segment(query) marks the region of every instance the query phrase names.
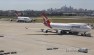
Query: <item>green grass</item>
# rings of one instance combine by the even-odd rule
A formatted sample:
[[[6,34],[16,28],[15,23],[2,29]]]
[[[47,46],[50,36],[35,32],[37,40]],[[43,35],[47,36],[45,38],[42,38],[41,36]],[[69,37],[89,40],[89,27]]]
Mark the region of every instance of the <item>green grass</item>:
[[[50,21],[56,23],[56,22],[59,23],[94,23],[94,19],[78,19],[80,20],[76,19],[50,19]],[[36,22],[43,22],[43,20],[41,19],[36,19]]]
[[[56,23],[94,23],[94,17],[81,16],[48,16],[48,18],[49,18],[51,22]],[[43,21],[42,17],[34,17],[36,21],[34,22],[38,23],[36,22],[41,23],[43,22]],[[15,21],[15,17],[8,17],[0,16],[0,18],[4,19],[5,20],[9,21],[9,19],[14,19]],[[81,18],[79,19],[64,19],[66,18]],[[32,18],[32,17],[31,16],[31,18]],[[86,18],[86,19],[85,20],[85,18]]]
[[[65,19],[65,17],[55,17],[55,18],[54,17],[48,17],[50,19],[50,21],[55,23],[94,23],[94,18],[91,17],[76,17],[81,19]],[[37,17],[36,22],[40,22],[40,23],[43,22],[43,19],[41,17]],[[66,17],[66,18],[69,18],[69,17]],[[70,17],[71,18],[71,17]]]

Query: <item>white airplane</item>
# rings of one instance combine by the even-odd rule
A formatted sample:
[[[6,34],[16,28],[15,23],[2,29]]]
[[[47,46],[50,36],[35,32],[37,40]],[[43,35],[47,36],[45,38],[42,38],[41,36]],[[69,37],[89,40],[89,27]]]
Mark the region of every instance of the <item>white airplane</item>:
[[[42,14],[43,20],[44,21],[43,24],[51,29],[56,31],[56,33],[61,34],[72,34],[79,35],[77,34],[85,35],[87,35],[85,34],[91,30],[91,27],[88,25],[84,23],[54,23],[50,22],[50,21],[45,14]],[[48,33],[46,32],[49,32],[49,29],[46,30],[42,29],[41,28],[42,32]]]
[[[16,21],[19,22],[32,22],[34,20],[29,17],[25,17],[21,16],[20,17],[21,13],[18,13],[17,11],[15,12],[17,19]]]

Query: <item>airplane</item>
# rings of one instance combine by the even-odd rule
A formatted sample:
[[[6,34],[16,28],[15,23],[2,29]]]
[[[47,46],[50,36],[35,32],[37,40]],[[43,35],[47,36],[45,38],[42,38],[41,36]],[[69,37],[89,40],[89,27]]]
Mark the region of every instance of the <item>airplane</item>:
[[[48,27],[51,28],[46,30],[42,29],[41,30],[41,31],[47,33],[51,31],[52,30],[53,30],[57,33],[61,35],[64,34],[71,34],[78,35],[79,34],[83,36],[87,34],[87,32],[91,31],[92,27],[91,29],[91,26],[90,26],[85,23],[52,23],[48,18],[45,13],[41,13],[43,14],[41,15],[43,19],[43,24]],[[51,29],[51,30],[50,31],[50,29]]]
[[[16,11],[15,10],[15,14],[17,18],[17,20],[15,21],[20,22],[32,22],[34,20],[29,17],[27,17],[19,16],[22,14],[20,13]]]

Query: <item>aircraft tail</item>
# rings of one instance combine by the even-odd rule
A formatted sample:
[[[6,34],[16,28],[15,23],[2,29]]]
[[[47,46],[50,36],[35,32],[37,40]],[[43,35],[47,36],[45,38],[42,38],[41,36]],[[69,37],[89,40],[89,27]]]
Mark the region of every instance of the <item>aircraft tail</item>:
[[[48,27],[51,28],[50,22],[51,23],[47,16],[43,13],[42,14],[43,20],[43,24]]]
[[[19,12],[17,11],[16,11],[15,12],[16,17],[23,15]]]

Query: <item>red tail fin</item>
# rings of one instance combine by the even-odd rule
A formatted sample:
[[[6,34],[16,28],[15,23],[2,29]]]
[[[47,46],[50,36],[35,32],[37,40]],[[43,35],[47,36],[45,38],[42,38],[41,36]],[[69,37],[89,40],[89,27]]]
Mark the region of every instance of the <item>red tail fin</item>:
[[[20,12],[16,11],[15,10],[15,14],[17,17],[22,15]]]
[[[44,21],[43,24],[46,25],[46,26],[51,28],[50,24],[51,22],[50,21],[44,13],[42,13],[43,21]]]

